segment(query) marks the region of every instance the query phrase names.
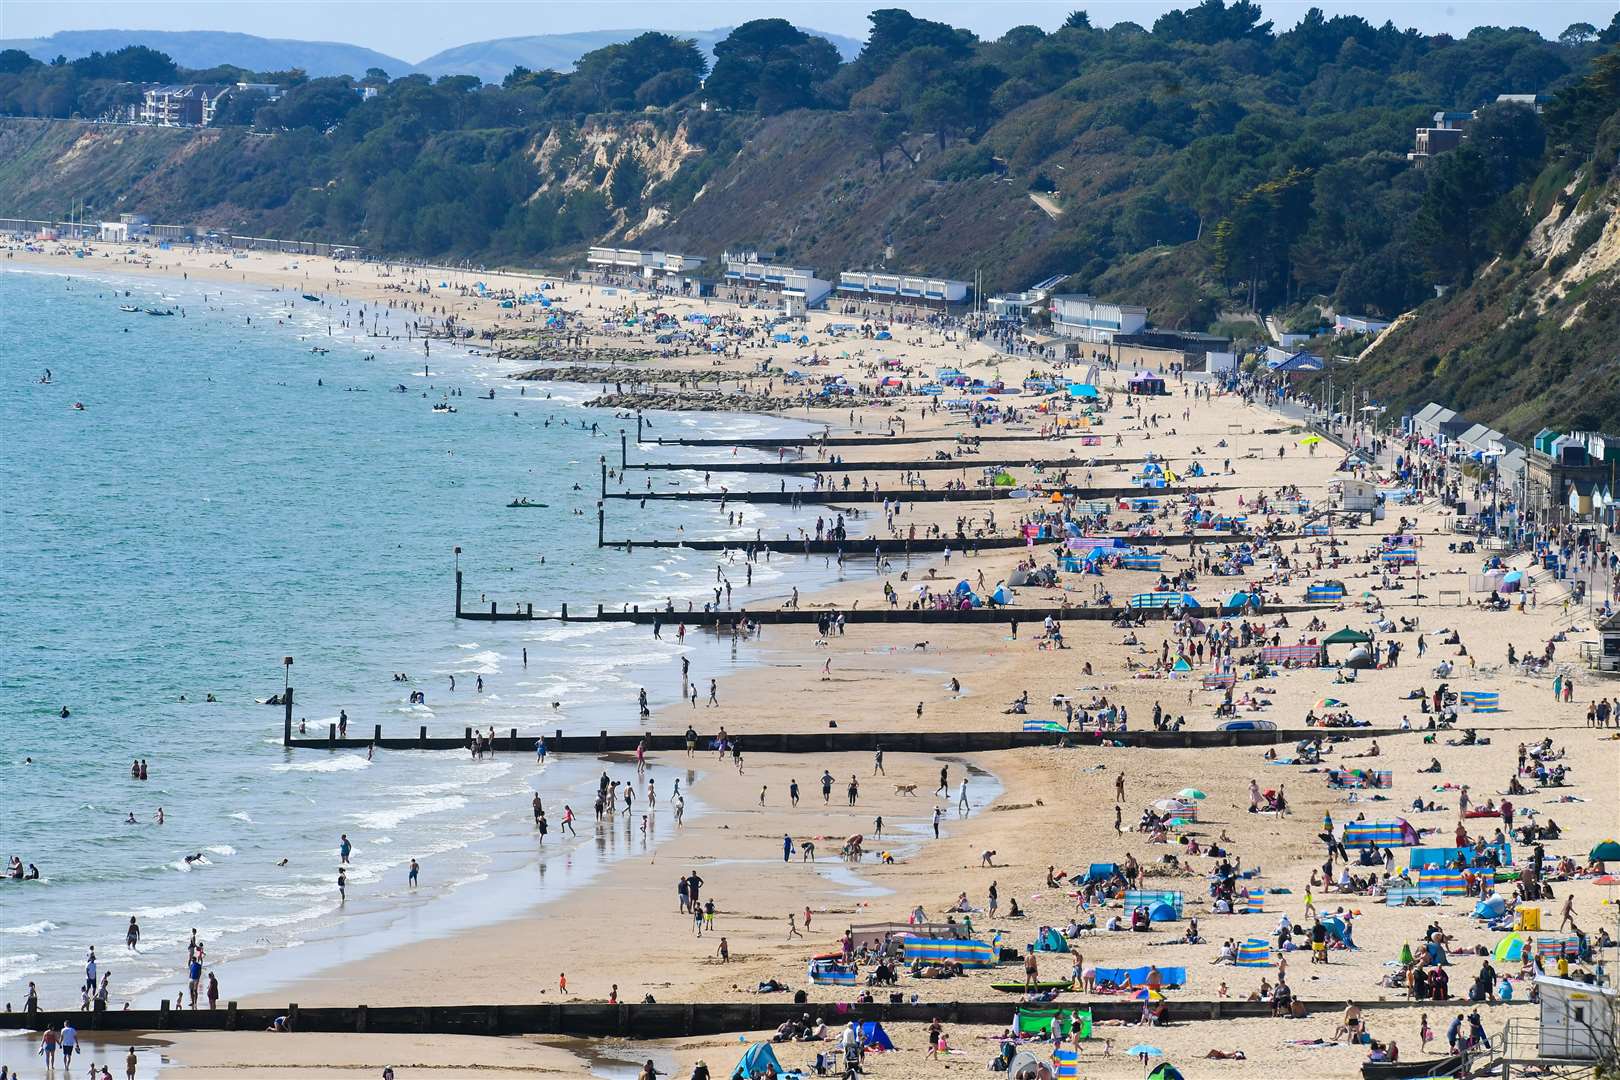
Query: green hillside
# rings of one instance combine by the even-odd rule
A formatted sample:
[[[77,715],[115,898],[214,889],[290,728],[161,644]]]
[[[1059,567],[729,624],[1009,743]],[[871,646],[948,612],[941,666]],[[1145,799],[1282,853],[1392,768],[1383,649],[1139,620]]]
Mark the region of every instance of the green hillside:
[[[857,265],[984,279],[987,289],[1017,288],[1052,274],[1068,274],[1067,287],[1149,306],[1158,326],[1203,330],[1227,314],[1314,314],[1316,307],[1390,317],[1423,305],[1364,365],[1392,399],[1479,393],[1481,368],[1529,349],[1549,387],[1502,404],[1503,422],[1527,424],[1592,400],[1589,387],[1566,393],[1560,371],[1584,372],[1587,328],[1611,317],[1602,273],[1587,274],[1570,245],[1596,250],[1612,206],[1609,77],[1620,26],[1573,25],[1554,42],[1525,29],[1478,28],[1458,40],[1311,10],[1295,27],[1274,28],[1248,0],[1208,0],[1154,22],[1097,28],[1079,11],[1054,31],[1023,25],[992,41],[891,8],[872,12],[869,38],[855,59],[778,19],[745,23],[715,44],[712,64],[696,43],[653,32],[585,54],[568,73],[515,69],[496,87],[469,77],[310,79],[298,72],[181,71],[163,54],[136,47],[52,66],[0,51],[0,114],[52,117],[115,115],[150,81],[273,81],[291,89],[277,102],[248,93],[228,98],[216,130],[187,132],[0,119],[0,212],[44,214],[82,198],[94,213],[136,208],[159,219],[358,244],[377,253],[507,264],[572,263],[589,243],[610,242],[712,255],[738,244],[831,273]],[[1422,164],[1408,160],[1414,132],[1440,110],[1469,116],[1467,142]],[[1498,97],[1530,94],[1541,109]]]

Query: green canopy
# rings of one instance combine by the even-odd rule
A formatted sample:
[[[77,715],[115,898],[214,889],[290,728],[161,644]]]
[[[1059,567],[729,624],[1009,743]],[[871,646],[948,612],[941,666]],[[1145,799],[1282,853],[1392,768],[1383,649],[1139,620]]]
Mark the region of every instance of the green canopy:
[[[1608,839],[1601,842],[1592,849],[1589,855],[1590,861],[1597,862],[1620,861],[1620,843],[1612,839]]]
[[[1373,640],[1370,635],[1346,627],[1326,637],[1323,641],[1323,645],[1346,644],[1360,644],[1369,643]]]

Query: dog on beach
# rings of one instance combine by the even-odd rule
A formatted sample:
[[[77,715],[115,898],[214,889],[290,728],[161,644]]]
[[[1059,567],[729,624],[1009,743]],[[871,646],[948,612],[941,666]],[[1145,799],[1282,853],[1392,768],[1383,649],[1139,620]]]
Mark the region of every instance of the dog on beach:
[[[895,795],[907,795],[913,797],[917,796],[918,784],[896,784],[895,789]]]
[[[914,651],[927,651],[929,643],[927,640],[914,643],[913,648]]]

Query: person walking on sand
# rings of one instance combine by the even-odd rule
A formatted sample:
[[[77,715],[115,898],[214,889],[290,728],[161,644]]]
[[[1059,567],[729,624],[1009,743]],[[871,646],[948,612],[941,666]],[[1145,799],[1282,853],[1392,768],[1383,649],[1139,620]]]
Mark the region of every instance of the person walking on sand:
[[[712,677],[710,681],[708,702],[706,707],[718,707],[717,692],[717,680]]]
[[[560,995],[567,995],[568,991],[567,984],[566,973],[560,973],[558,980],[558,989]]]
[[[959,796],[958,803],[959,813],[964,816],[969,812],[970,807],[968,793],[968,779],[965,775],[960,782]]]
[[[1115,779],[1115,797],[1116,803],[1122,803],[1125,799],[1125,776],[1122,770]]]
[[[940,826],[943,815],[942,809],[936,805],[933,810],[932,823],[934,838],[938,839],[940,835]]]
[[[787,940],[797,937],[803,937],[797,927],[795,914],[791,912],[787,915],[788,923],[788,931]]]
[[[948,773],[949,765],[942,765],[940,771],[939,783],[934,792],[936,797],[943,793],[948,795],[949,791]]]

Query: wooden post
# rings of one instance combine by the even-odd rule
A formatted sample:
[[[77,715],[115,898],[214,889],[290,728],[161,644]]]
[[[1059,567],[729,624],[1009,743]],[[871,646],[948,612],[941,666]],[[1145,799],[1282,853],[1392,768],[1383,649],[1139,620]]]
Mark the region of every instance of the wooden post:
[[[238,1004],[234,1001],[227,1002],[226,1017],[226,1030],[236,1030],[238,1026]]]
[[[427,727],[423,724],[419,729],[419,743],[425,748],[427,741]]]
[[[290,1003],[288,1007],[287,1018],[289,1028],[293,1031],[297,1031],[298,1027],[297,1023],[299,1007],[297,1003]]]
[[[607,730],[603,729],[599,731],[599,749],[605,752],[607,747],[607,741],[608,735]]]
[[[160,1029],[166,1029],[169,1025],[170,1003],[166,997],[161,1000],[159,1010],[158,1025]],[[96,1014],[92,1012],[92,1019]]]
[[[568,613],[568,606],[566,602],[561,605],[561,620],[564,622],[568,621],[569,616]]]
[[[382,738],[382,727],[380,723],[374,725],[373,742],[380,742]]]
[[[293,692],[291,687],[287,686],[284,690],[284,746],[290,746],[292,733]]]
[[[334,747],[337,737],[337,726],[335,722],[329,724],[329,745]]]
[[[368,1031],[368,1007],[362,1004],[357,1007],[356,1022],[356,1030],[359,1034]]]
[[[463,584],[462,573],[458,568],[455,572],[455,615],[458,619],[462,613],[462,600]]]
[[[605,511],[600,503],[598,509],[598,548],[605,546]]]
[[[627,436],[625,430],[621,428],[620,432],[621,448],[621,471],[627,467]]]

